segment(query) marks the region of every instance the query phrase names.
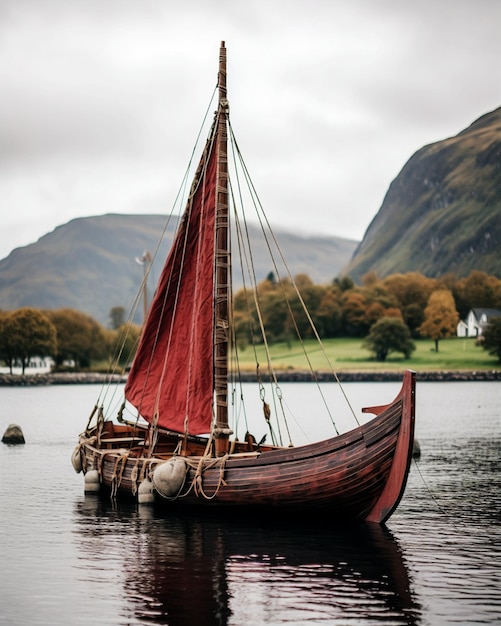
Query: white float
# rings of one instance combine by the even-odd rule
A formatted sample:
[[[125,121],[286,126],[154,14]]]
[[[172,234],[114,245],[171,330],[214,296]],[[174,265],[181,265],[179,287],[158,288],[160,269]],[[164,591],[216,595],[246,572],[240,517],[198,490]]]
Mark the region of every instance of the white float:
[[[88,471],[85,475],[84,486],[84,491],[87,495],[87,493],[98,493],[100,490],[100,481],[99,472],[94,469]]]
[[[139,485],[137,495],[139,504],[147,504],[145,505],[153,504],[155,499],[155,494],[153,488],[153,483],[149,478],[145,478]]]
[[[181,457],[174,457],[163,463],[159,464],[154,470],[152,480],[154,488],[163,498],[170,499],[175,499],[181,491],[184,485],[188,468],[185,459]]]

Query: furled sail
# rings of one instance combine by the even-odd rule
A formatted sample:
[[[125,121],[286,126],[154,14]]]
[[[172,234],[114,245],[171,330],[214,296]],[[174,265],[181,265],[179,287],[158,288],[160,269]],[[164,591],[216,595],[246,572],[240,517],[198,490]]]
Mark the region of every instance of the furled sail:
[[[217,116],[198,169],[185,212],[160,278],[143,330],[139,346],[125,387],[125,397],[147,421],[163,428],[191,434],[209,433],[213,415],[213,381],[214,273],[217,158],[218,145],[216,140],[218,120]]]

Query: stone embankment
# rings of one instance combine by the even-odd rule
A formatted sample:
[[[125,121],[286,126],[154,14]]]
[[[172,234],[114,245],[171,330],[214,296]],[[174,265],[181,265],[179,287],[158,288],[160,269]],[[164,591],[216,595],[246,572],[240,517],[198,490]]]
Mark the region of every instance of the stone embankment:
[[[0,385],[23,386],[48,385],[85,384],[105,384],[109,382],[125,382],[127,376],[111,375],[96,373],[46,373],[44,374],[31,374],[27,375],[7,374],[0,374]]]
[[[91,384],[124,383],[127,375],[111,375],[96,373],[48,373],[46,374],[20,375],[0,374],[0,385],[21,386],[44,385]],[[501,370],[488,370],[466,371],[417,371],[417,381],[435,381],[439,382],[458,381],[501,381]],[[339,372],[338,377],[341,382],[387,382],[400,381],[402,377],[402,371],[374,371],[370,372]],[[312,382],[313,378],[310,373],[298,371],[286,371],[277,373],[278,382]],[[332,373],[317,372],[316,380],[320,382],[329,382],[333,380]],[[255,372],[245,372],[239,376],[243,382],[254,382],[256,378]],[[264,373],[262,378],[266,379]]]
[[[484,371],[417,371],[417,381],[436,381],[440,382],[453,381],[501,381],[501,370],[488,370]],[[403,371],[373,371],[371,372],[337,372],[340,382],[385,382],[402,381]],[[291,371],[277,373],[278,382],[313,382],[312,376],[309,372]],[[329,372],[317,372],[315,380],[319,382],[329,382],[333,381],[333,375]],[[245,382],[251,382],[256,380],[255,373],[249,373],[241,376],[241,379]]]

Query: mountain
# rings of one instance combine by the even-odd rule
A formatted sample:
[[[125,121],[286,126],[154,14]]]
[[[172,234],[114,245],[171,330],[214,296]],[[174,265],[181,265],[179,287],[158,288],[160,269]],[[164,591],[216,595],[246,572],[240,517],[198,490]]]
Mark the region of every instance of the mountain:
[[[121,305],[128,312],[140,288],[144,269],[134,260],[146,251],[154,252],[160,235],[165,227],[166,217],[159,215],[130,215],[108,214],[101,216],[74,219],[42,237],[37,242],[15,250],[0,262],[0,310],[10,310],[26,306],[51,309],[71,308],[86,312],[104,325],[108,325],[110,308]],[[334,237],[302,237],[276,229],[275,233],[292,274],[305,273],[315,282],[327,282],[332,280],[351,257],[358,242]],[[149,284],[151,290],[157,281],[173,235],[174,225],[169,227],[156,260],[152,265]],[[254,256],[258,281],[263,279],[274,269],[269,262],[265,244],[261,242]],[[251,241],[258,241],[258,227],[250,227]]]
[[[460,276],[467,276],[473,268],[501,278],[501,107],[480,118],[456,136],[424,147],[412,156],[390,186],[380,209],[368,228],[352,259],[341,273],[350,275],[357,283],[366,272],[373,271],[381,278],[390,274],[416,271],[433,278],[450,272]]]

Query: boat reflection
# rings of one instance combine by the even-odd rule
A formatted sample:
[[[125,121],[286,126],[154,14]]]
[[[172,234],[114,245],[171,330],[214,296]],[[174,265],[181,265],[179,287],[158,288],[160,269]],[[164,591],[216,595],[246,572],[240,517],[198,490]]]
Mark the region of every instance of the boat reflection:
[[[113,505],[96,498],[88,497],[76,506],[76,525],[82,558],[96,562],[100,553],[107,553],[108,563],[114,559],[120,572],[126,614],[141,623],[177,625],[278,624],[318,622],[331,624],[364,623],[419,624],[420,609],[412,594],[411,585],[401,549],[388,530],[377,525],[359,525],[332,528],[295,522],[237,521],[175,514],[166,518],[152,509],[123,504]]]

